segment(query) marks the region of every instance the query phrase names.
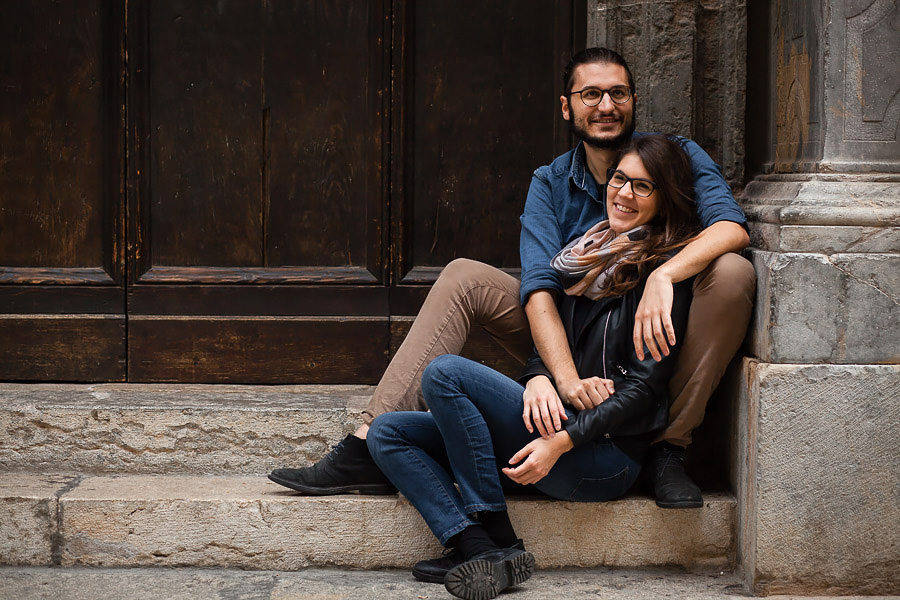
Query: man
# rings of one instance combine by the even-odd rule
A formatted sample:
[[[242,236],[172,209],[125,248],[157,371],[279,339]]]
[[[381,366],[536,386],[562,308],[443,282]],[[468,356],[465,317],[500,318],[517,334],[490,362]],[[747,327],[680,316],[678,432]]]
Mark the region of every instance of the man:
[[[591,409],[615,392],[611,381],[594,377],[582,380],[576,371],[555,300],[562,287],[549,261],[564,245],[605,217],[606,170],[615,164],[618,149],[634,135],[636,97],[631,73],[621,55],[604,48],[589,48],[574,56],[565,70],[561,109],[579,143],[576,148],[535,171],[521,220],[522,282],[490,266],[459,258],[442,270],[404,342],[392,360],[364,413],[364,424],[311,468],[274,470],[268,477],[278,483],[308,494],[363,493],[392,493],[394,489],[373,463],[364,442],[369,424],[376,415],[393,410],[426,410],[420,390],[421,372],[434,357],[445,353],[459,353],[473,323],[478,323],[515,358],[523,362],[535,346],[553,376],[553,384],[526,402],[525,422],[549,437],[560,429],[564,402],[579,410]],[[651,274],[637,310],[633,341],[639,359],[648,351],[658,361],[676,342],[682,346],[671,384],[670,424],[654,443],[648,465],[659,507],[682,508],[703,506],[700,490],[683,471],[684,448],[691,443],[691,432],[702,421],[707,401],[743,338],[749,321],[755,287],[755,274],[750,263],[735,253],[749,245],[745,219],[719,169],[695,142],[682,140],[692,160],[699,217],[705,229],[692,242]],[[696,275],[686,340],[675,340],[670,318],[674,284]]]

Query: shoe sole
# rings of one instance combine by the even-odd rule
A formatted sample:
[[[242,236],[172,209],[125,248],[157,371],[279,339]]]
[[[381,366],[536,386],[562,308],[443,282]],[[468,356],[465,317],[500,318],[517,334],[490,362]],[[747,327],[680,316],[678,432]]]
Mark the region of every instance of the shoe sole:
[[[398,492],[395,487],[389,484],[360,484],[340,486],[322,487],[318,487],[308,486],[274,476],[269,473],[268,478],[272,481],[278,484],[303,493],[307,495],[333,495],[346,494],[357,492],[361,495],[394,495]]]
[[[489,600],[498,596],[503,590],[522,583],[531,577],[535,563],[533,555],[528,552],[523,552],[511,558],[498,562],[494,562],[487,560],[475,560],[464,563],[450,570],[444,580],[445,587],[450,594],[464,600]]]
[[[661,508],[668,509],[679,509],[698,508],[702,508],[704,504],[702,500],[698,501],[675,501],[671,502],[656,500],[656,505]]]

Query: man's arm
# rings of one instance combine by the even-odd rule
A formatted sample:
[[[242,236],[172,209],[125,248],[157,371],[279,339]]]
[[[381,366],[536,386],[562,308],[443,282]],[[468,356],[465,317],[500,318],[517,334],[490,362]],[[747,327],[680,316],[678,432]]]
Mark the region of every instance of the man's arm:
[[[525,308],[535,346],[544,364],[553,376],[556,388],[562,400],[579,410],[589,409],[600,404],[615,391],[611,380],[594,377],[581,379],[575,367],[562,321],[559,315],[553,294],[546,290],[537,290],[529,295]],[[552,406],[552,397],[546,400]]]
[[[676,343],[671,317],[673,294],[673,285],[695,275],[704,269],[715,259],[728,252],[738,252],[749,246],[749,237],[746,231],[740,224],[730,221],[718,221],[705,229],[690,243],[669,260],[661,265],[650,274],[636,313],[633,340],[638,360],[644,360],[644,343],[655,360],[660,361],[663,355],[668,356],[670,346]]]

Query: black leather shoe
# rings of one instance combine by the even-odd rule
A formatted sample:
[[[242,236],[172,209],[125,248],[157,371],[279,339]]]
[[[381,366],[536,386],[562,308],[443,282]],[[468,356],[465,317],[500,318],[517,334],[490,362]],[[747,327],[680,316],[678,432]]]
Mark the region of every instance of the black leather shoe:
[[[464,556],[458,550],[451,548],[447,548],[441,557],[434,559],[420,561],[413,566],[412,573],[415,578],[420,581],[432,583],[444,583],[447,573],[453,568],[465,562]],[[523,541],[520,538],[512,548],[524,551],[525,549]]]
[[[296,469],[275,469],[267,477],[274,482],[309,495],[331,495],[355,492],[368,495],[385,495],[394,494],[398,491],[376,465],[369,452],[364,440],[349,435],[313,466]]]
[[[650,461],[651,476],[653,480],[657,506],[664,508],[699,508],[703,506],[702,496],[699,487],[689,478],[684,468],[685,449],[662,441],[653,447]]]
[[[484,552],[453,568],[447,573],[444,583],[448,592],[454,596],[466,600],[490,600],[509,587],[524,583],[532,574],[535,563],[533,554],[513,547]]]

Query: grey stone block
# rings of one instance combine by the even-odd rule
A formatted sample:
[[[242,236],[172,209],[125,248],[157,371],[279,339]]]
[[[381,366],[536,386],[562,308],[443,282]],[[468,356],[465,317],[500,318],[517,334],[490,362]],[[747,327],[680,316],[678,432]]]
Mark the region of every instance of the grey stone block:
[[[735,448],[735,484],[740,504],[739,528],[740,560],[748,582],[758,593],[850,593],[865,594],[894,593],[900,588],[900,450],[897,445],[896,425],[900,420],[900,365],[773,365],[745,359],[741,401],[735,424],[740,442]]]
[[[371,386],[263,386],[106,384],[102,385],[0,384],[0,469],[25,471],[98,473],[123,472],[148,473],[263,473],[280,466],[303,466],[321,458],[329,448],[361,422],[359,411],[371,395]]]
[[[749,339],[749,347],[752,354],[764,361],[776,363],[795,363],[872,364],[900,362],[900,262],[900,254],[844,254],[776,253],[752,251],[752,260],[758,276],[757,297]]]
[[[361,567],[408,567],[418,560],[439,555],[442,550],[414,508],[400,496],[361,497],[357,496],[309,497],[295,495],[261,477],[158,476],[140,475],[86,477],[77,488],[60,497],[62,565],[121,566],[208,566],[292,570],[312,565]],[[615,565],[620,566],[677,565],[689,568],[728,567],[734,560],[735,501],[730,496],[710,495],[703,509],[679,511],[659,509],[651,499],[634,496],[608,503],[576,503],[530,499],[510,499],[509,508],[512,521],[542,567]]]
[[[51,565],[54,561],[54,545],[58,522],[57,505],[57,495],[63,491],[74,477],[28,474],[0,477],[0,565]]]

